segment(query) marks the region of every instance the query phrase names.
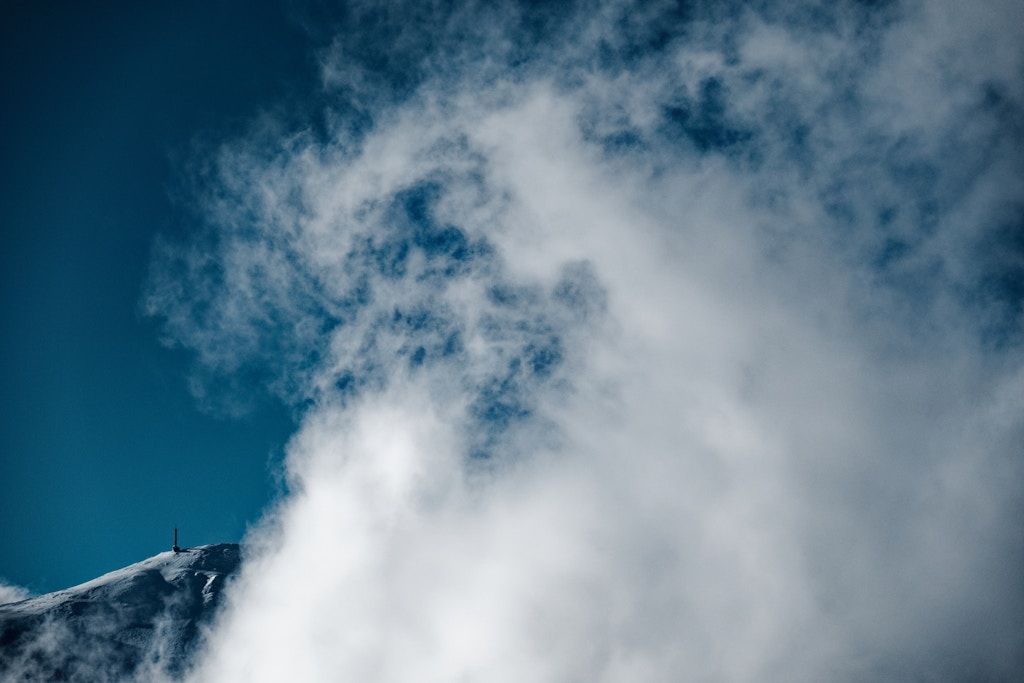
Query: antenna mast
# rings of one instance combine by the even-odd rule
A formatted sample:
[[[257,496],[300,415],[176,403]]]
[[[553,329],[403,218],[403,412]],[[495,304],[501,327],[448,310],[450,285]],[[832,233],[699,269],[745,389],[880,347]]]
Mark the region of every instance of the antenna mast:
[[[172,547],[172,552],[177,553],[181,551],[178,545],[178,531],[177,527],[174,527],[174,539]]]

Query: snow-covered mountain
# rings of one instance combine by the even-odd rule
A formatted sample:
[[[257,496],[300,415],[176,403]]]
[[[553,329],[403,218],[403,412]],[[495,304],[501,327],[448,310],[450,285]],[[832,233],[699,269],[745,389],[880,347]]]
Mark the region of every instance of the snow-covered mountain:
[[[213,615],[227,579],[239,567],[240,553],[237,544],[216,544],[165,552],[75,587],[0,606],[0,680],[120,680],[159,671],[173,674],[182,670],[198,640],[201,625]]]

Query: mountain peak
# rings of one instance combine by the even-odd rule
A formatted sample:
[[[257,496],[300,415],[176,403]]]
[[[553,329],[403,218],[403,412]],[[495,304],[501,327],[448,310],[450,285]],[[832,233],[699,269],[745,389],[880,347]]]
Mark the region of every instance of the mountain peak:
[[[236,544],[214,544],[163,552],[74,587],[0,606],[0,676],[83,681],[86,669],[93,678],[99,670],[112,680],[136,674],[141,667],[152,666],[173,672],[182,669],[198,640],[200,626],[209,620],[216,609],[224,585],[240,564],[240,547]]]

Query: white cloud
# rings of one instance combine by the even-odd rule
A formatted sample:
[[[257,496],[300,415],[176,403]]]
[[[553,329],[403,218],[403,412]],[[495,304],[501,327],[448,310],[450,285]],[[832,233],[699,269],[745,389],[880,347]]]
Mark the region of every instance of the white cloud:
[[[167,319],[168,333],[216,371],[258,365],[281,395],[310,406],[287,454],[292,493],[250,538],[256,549],[194,675],[201,680],[564,681],[940,679],[973,676],[1009,678],[1023,663],[1019,577],[1021,392],[1020,302],[991,284],[1016,272],[979,246],[997,237],[1008,205],[1020,201],[1021,152],[1000,142],[1020,133],[983,101],[987,91],[1017,113],[1020,54],[988,13],[967,13],[950,25],[953,7],[937,3],[874,14],[801,5],[785,17],[766,11],[699,23],[662,53],[604,68],[577,42],[502,81],[494,81],[487,45],[469,46],[428,74],[415,97],[385,106],[365,139],[262,136],[225,147],[208,207],[213,227],[200,248],[171,247],[156,272],[149,305]],[[612,24],[581,21],[576,34],[625,41]],[[964,56],[981,44],[994,53],[990,60]],[[632,136],[621,150],[607,143],[616,132]],[[429,193],[416,211],[410,187]],[[442,352],[454,332],[461,350]],[[455,258],[456,241],[475,255]],[[598,17],[626,10],[609,3]]]
[[[0,604],[3,604],[20,601],[30,597],[30,592],[21,587],[0,582]]]

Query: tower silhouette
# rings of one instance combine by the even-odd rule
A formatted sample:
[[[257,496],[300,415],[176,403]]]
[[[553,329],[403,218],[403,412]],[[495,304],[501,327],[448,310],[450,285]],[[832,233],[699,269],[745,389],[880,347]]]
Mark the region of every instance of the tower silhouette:
[[[181,548],[178,545],[178,530],[176,526],[174,529],[174,539],[172,547],[172,552],[176,553],[181,552]]]

